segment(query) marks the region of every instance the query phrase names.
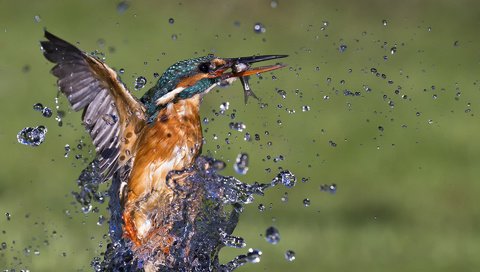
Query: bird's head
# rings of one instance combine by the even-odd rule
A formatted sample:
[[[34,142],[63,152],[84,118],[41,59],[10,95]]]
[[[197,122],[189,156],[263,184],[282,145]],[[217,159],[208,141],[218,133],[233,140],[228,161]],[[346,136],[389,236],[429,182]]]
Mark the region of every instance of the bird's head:
[[[207,56],[180,61],[169,67],[163,74],[158,81],[140,100],[147,106],[148,115],[153,115],[161,108],[170,103],[174,103],[179,100],[190,98],[198,94],[205,94],[217,85],[228,85],[238,78],[244,78],[248,76],[278,69],[285,66],[280,64],[258,67],[250,67],[252,63],[286,57],[286,55],[269,55],[245,57],[233,58],[219,58],[213,55],[207,55]]]

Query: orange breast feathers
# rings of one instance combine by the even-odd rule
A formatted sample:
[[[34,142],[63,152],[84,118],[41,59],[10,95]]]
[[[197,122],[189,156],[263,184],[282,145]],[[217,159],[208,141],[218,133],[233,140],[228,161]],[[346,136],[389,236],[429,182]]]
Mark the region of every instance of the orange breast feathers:
[[[166,175],[173,170],[181,170],[191,165],[199,153],[202,143],[202,134],[199,113],[200,95],[195,95],[194,97],[169,104],[160,111],[154,124],[146,128],[138,140],[134,162],[127,186],[127,195],[124,204],[124,220],[126,233],[137,245],[142,244],[142,240],[148,236],[153,223],[149,215],[154,211],[162,208],[162,204],[168,204],[172,192],[166,185]]]

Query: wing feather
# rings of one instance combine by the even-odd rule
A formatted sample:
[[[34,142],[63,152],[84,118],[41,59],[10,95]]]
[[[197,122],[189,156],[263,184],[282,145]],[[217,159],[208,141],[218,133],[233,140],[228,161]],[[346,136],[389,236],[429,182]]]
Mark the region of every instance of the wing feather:
[[[82,119],[85,127],[91,137],[97,153],[98,166],[105,179],[109,179],[121,166],[133,160],[131,151],[137,136],[137,128],[142,126],[145,122],[145,110],[144,105],[131,95],[124,85],[118,78],[116,72],[100,61],[86,54],[73,45],[46,31],[45,32],[46,41],[41,42],[44,56],[50,61],[56,64],[52,69],[52,74],[58,78],[57,83],[60,89],[66,96],[74,111],[83,110]],[[124,137],[128,132],[129,140]]]

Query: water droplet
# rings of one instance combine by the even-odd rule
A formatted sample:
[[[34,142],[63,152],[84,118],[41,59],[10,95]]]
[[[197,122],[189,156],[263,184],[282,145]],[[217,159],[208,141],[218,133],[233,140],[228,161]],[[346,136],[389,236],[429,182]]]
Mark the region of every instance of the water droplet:
[[[287,250],[285,253],[285,258],[286,260],[292,262],[290,261],[294,261],[296,257],[295,256],[295,252],[291,250]]]
[[[246,134],[245,132],[244,140],[247,141],[251,141],[251,135],[247,132]]]
[[[154,78],[158,78],[160,76],[159,73],[155,72],[154,71],[153,76]]]
[[[261,250],[255,249],[250,248],[248,251],[247,256],[247,261],[251,263],[259,263],[260,261],[260,257],[262,254]]]
[[[310,206],[311,202],[310,199],[306,198],[303,200],[303,205],[306,207]]]
[[[172,40],[175,41],[176,41],[178,37],[177,36],[176,34],[172,34],[171,37]]]
[[[65,152],[64,157],[66,158],[68,157],[71,150],[71,148],[69,144],[66,144],[64,148]]]
[[[174,24],[175,21],[174,18],[169,18],[168,22],[170,23],[168,24]]]
[[[128,10],[129,6],[128,2],[126,1],[122,1],[118,3],[117,8],[117,12],[121,14],[122,14]]]
[[[390,52],[392,55],[396,53],[397,51],[397,47],[395,46],[391,48],[390,51]]]
[[[339,49],[340,53],[344,53],[346,51],[347,47],[347,45],[343,44],[339,46]]]
[[[102,215],[100,215],[98,219],[97,224],[98,226],[102,226],[105,221],[105,217]]]
[[[125,70],[126,69],[123,68],[119,69],[119,73],[122,74],[126,73],[125,72]]]
[[[146,77],[140,76],[136,78],[134,84],[134,88],[135,90],[139,90],[143,88],[146,84],[147,83],[147,79],[145,78]]]
[[[37,103],[33,105],[33,109],[36,111],[37,111],[41,112],[43,109],[44,108],[42,104],[41,103]]]
[[[229,103],[228,101],[226,102],[221,103],[219,107],[220,109],[220,113],[223,114],[229,109]]]
[[[287,95],[286,91],[280,89],[276,92],[284,99],[286,98],[286,93]]]
[[[266,229],[266,231],[265,238],[267,242],[275,245],[276,244],[280,241],[280,235],[278,229],[276,229],[276,228],[272,226]]]
[[[388,23],[386,19],[382,20],[382,22],[383,26],[387,26]]]
[[[278,2],[275,0],[271,0],[270,4],[271,8],[276,8],[278,6]]]
[[[281,196],[281,201],[284,202],[288,202],[288,194],[286,191],[282,197]]]
[[[44,142],[46,133],[47,133],[47,129],[43,126],[40,126],[36,127],[27,127],[21,130],[17,135],[17,141],[22,144],[32,146],[38,146],[42,143]]]
[[[328,142],[331,147],[335,147],[338,145],[336,143],[331,140],[328,141],[330,142]]]
[[[310,106],[306,105],[305,105],[303,106],[302,107],[302,111],[305,112],[310,111]]]
[[[11,214],[8,212],[5,213],[5,214],[7,221],[10,221],[11,219]]]
[[[41,21],[41,17],[39,15],[35,15],[34,17],[34,21],[37,23],[40,23]]]
[[[45,107],[44,109],[43,107],[42,114],[43,116],[49,118],[53,115],[51,114],[53,114],[51,109],[47,107]]]
[[[128,5],[128,1],[120,1],[122,2],[118,3],[117,8],[117,12],[121,14],[122,13],[123,13],[127,10],[129,6]]]
[[[244,153],[240,153],[237,157],[234,166],[234,170],[239,174],[245,175],[246,174],[248,170],[248,166],[249,160],[248,154]]]
[[[266,30],[265,26],[261,23],[256,23],[254,26],[254,32],[258,34],[261,34],[266,32]]]
[[[34,250],[34,255],[39,256],[40,255],[40,251],[37,249]]]
[[[457,41],[459,40],[455,41],[453,45],[455,46],[453,47],[458,47],[459,45],[459,41]]]
[[[378,130],[381,132],[384,132],[384,127],[382,126],[378,126]]]
[[[259,204],[258,207],[257,207],[260,212],[264,212],[266,207],[265,206],[264,204]]]

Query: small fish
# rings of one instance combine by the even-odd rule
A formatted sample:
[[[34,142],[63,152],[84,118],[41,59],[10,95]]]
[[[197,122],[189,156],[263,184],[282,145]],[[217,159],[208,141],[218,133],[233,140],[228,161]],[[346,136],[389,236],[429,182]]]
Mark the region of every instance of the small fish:
[[[250,96],[258,100],[260,100],[254,93],[251,89],[249,83],[249,76],[240,76],[240,81],[241,81],[244,92],[244,100],[246,105],[248,101],[248,99]],[[232,67],[232,71],[235,75],[236,74],[242,73],[249,70],[250,69],[250,65],[240,62],[236,62]]]

